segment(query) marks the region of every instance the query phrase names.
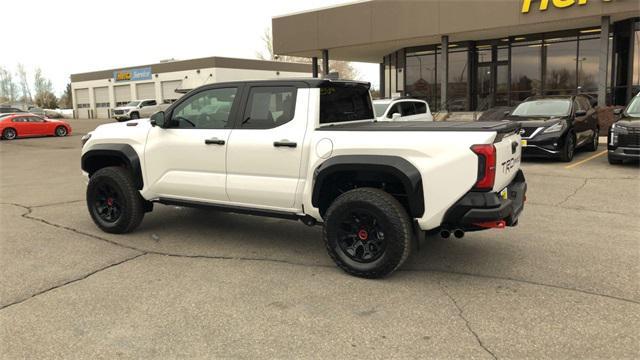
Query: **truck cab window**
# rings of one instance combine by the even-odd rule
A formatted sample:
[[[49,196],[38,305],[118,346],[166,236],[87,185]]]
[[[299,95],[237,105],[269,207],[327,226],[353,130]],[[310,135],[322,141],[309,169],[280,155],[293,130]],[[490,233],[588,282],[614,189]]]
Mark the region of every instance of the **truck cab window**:
[[[282,125],[292,120],[294,116],[295,108],[295,100],[296,88],[292,87],[252,87],[249,93],[248,101],[244,113],[243,120],[240,127],[243,129],[271,129]]]
[[[170,126],[174,128],[201,129],[223,129],[229,127],[229,120],[231,109],[236,97],[237,88],[223,88],[206,90],[191,96],[176,107],[172,114]]]
[[[337,84],[331,84],[331,85],[320,88],[320,124],[337,123],[342,122],[373,119],[375,117],[370,99],[369,91],[368,87],[358,84],[343,85]]]

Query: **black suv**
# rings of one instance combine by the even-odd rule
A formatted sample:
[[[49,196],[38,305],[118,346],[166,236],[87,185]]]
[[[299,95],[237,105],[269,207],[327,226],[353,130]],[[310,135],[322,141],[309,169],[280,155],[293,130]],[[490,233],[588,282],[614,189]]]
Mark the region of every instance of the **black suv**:
[[[521,132],[524,157],[547,157],[558,158],[566,163],[572,161],[576,148],[583,147],[590,151],[596,151],[598,147],[599,128],[596,110],[592,108],[589,98],[583,94],[575,96],[556,96],[530,97],[520,104],[507,116],[508,120],[520,122],[522,127]]]
[[[610,128],[608,134],[608,160],[610,164],[620,164],[627,159],[640,159],[640,93],[632,99],[630,103],[624,111],[617,109],[613,112],[621,117]]]

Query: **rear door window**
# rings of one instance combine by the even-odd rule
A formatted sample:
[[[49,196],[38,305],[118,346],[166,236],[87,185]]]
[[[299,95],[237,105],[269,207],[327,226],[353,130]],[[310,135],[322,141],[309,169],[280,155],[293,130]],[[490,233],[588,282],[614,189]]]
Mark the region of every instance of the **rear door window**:
[[[332,83],[320,88],[320,124],[336,123],[352,121],[374,119],[374,114],[368,87],[358,84],[340,84]]]
[[[269,129],[277,127],[287,123],[293,119],[295,110],[295,97],[297,90],[295,87],[287,86],[281,87],[253,87],[250,89],[248,99],[240,129]]]
[[[401,107],[401,114],[403,117],[406,116],[411,116],[416,114],[416,110],[414,106],[413,102],[406,102],[406,101],[400,103]]]
[[[416,113],[419,114],[423,114],[427,112],[427,108],[425,103],[421,102],[414,102],[415,107],[416,109]]]

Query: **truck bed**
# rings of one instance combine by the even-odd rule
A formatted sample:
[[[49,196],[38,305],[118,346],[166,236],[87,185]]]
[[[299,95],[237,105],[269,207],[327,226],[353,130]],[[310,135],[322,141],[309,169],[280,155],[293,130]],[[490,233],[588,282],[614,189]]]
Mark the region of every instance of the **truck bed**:
[[[471,122],[445,121],[437,122],[415,121],[390,121],[376,122],[372,121],[370,122],[346,123],[339,123],[323,126],[317,129],[319,131],[413,131],[436,131],[459,132],[486,132],[509,133],[514,132],[521,127],[518,122],[504,121]]]

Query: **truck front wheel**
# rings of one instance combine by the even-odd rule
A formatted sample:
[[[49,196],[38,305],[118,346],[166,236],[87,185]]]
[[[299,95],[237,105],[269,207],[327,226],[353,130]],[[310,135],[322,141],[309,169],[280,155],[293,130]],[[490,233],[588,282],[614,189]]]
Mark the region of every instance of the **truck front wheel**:
[[[100,229],[106,232],[120,234],[129,232],[135,229],[143,219],[145,211],[145,202],[139,193],[131,176],[124,167],[105,167],[95,172],[91,177],[87,188],[86,199],[89,212],[93,220]]]
[[[348,273],[359,277],[370,278],[379,278],[390,274],[401,266],[408,257],[411,249],[412,233],[411,221],[405,209],[396,199],[386,192],[373,188],[359,188],[340,195],[329,207],[325,215],[323,233],[326,247],[330,256],[337,265]]]

